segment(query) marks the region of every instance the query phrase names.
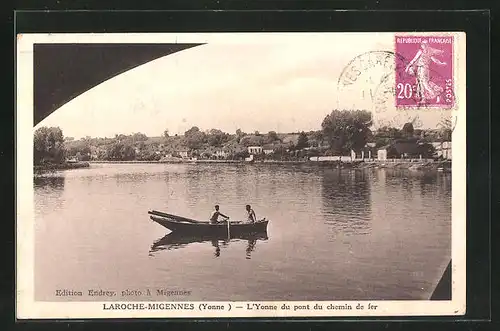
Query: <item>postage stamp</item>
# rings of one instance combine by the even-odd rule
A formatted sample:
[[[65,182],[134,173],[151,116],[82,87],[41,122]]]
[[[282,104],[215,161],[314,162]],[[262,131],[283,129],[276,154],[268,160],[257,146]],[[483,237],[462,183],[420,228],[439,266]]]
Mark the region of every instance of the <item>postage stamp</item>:
[[[306,33],[26,34],[17,37],[16,167],[17,237],[16,297],[18,319],[144,318],[309,317],[464,315],[465,307],[465,185],[466,181],[465,126],[465,34],[449,32],[445,37],[424,33]]]
[[[396,104],[398,108],[415,107],[419,107],[423,106],[446,109],[453,107],[455,101],[454,94],[455,86],[453,74],[453,36],[441,36],[437,35],[423,36],[407,36],[395,35],[395,52],[400,56],[396,58],[397,63],[396,67],[405,69],[396,74],[395,88],[396,90]]]

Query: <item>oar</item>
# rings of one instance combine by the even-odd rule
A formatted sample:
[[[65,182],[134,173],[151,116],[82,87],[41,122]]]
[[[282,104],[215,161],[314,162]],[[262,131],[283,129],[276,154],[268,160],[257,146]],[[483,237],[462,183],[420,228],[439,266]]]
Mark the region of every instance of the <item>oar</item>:
[[[230,239],[230,222],[228,217],[226,220],[227,224],[228,236],[228,243]]]
[[[195,220],[175,215],[162,212],[154,210],[150,211],[148,211],[148,214],[164,217],[173,219],[178,221],[182,221],[192,223],[200,223],[200,221]]]

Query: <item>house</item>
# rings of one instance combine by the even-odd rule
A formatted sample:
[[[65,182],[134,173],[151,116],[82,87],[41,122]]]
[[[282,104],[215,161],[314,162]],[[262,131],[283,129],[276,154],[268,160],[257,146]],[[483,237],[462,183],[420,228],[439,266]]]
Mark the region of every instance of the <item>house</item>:
[[[309,157],[310,162],[311,161],[320,162],[348,162],[352,161],[352,160],[351,156],[315,156],[313,157]]]
[[[246,149],[248,149],[248,153],[252,155],[259,154],[263,153],[263,147],[261,146],[250,146]]]
[[[95,146],[90,146],[90,152],[91,150],[90,158],[91,160],[95,160],[99,159],[101,155],[105,154],[106,151],[103,148]]]
[[[390,147],[390,145],[385,145],[387,146],[380,147],[377,151],[377,159],[380,160],[387,160],[388,157],[386,156],[388,155],[387,151]]]
[[[418,158],[420,154],[417,143],[397,142],[393,142],[393,143],[382,147],[378,149],[377,154],[377,158],[380,160],[392,159],[397,158],[414,158],[412,157]]]
[[[282,151],[283,152],[289,152],[290,150],[290,145],[285,143],[276,142],[276,143],[264,145],[263,148],[263,153],[267,155],[270,154]]]
[[[364,148],[363,148],[356,150],[351,150],[351,157],[353,160],[358,159],[371,159],[373,158],[371,157],[375,155],[377,151],[375,149],[375,143],[367,143]]]
[[[445,141],[443,142],[435,142],[431,143],[435,149],[436,151],[436,156],[439,157],[450,160],[452,159],[452,145],[451,141]]]
[[[288,146],[292,146],[297,145],[299,137],[299,134],[291,133],[292,134],[287,134],[281,139],[282,143]]]
[[[272,154],[275,150],[275,146],[272,144],[268,144],[263,146],[263,150],[264,154],[269,155],[267,154]]]
[[[360,159],[364,159],[366,158],[370,159],[372,158],[372,154],[371,149],[367,148],[362,148],[364,149],[356,150],[351,150],[351,156],[352,160]]]
[[[330,144],[329,143],[326,139],[321,139],[319,140],[312,138],[310,140],[309,138],[309,143],[310,147],[317,148],[326,149],[330,148]]]
[[[220,152],[221,156],[225,154],[224,158],[229,159],[229,158],[238,157],[238,155],[240,155],[248,153],[248,151],[247,147],[242,146],[235,141],[233,140],[228,142],[227,142],[223,145],[222,150],[224,152]]]
[[[383,160],[395,158],[403,158],[401,159],[410,158],[427,158],[432,157],[431,150],[434,148],[430,144],[422,142],[417,139],[399,139],[401,140],[396,140],[390,144],[379,148],[377,151],[377,157],[379,160]]]
[[[180,149],[175,152],[182,158],[188,158],[188,155],[189,151],[190,150],[182,148],[184,149]]]
[[[219,158],[225,158],[229,156],[229,154],[228,150],[224,149],[218,149],[212,154],[216,157]]]
[[[286,150],[288,146],[283,144],[277,143],[273,143],[275,144],[267,144],[262,147],[263,148],[262,150],[264,154],[268,155],[273,153],[277,151],[281,148],[285,150]]]

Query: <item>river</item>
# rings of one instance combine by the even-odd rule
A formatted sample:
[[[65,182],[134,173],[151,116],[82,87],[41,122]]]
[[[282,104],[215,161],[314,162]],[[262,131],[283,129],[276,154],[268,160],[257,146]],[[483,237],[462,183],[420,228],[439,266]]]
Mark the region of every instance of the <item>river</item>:
[[[282,300],[428,300],[451,256],[451,174],[402,171],[387,169],[341,170],[313,165],[125,164],[93,164],[90,168],[62,171],[34,179],[35,221],[35,299],[40,301],[147,300],[175,301]],[[236,220],[244,217],[246,203],[252,205],[258,217],[270,219],[267,236],[226,241],[169,242],[166,229],[150,220],[147,210],[154,209],[197,219],[208,219],[215,204],[219,204],[223,213]],[[56,297],[56,290],[82,291],[82,297]],[[88,296],[88,290],[116,291],[116,296]],[[142,291],[140,296],[122,297],[123,291]],[[175,292],[158,294],[158,290]],[[151,296],[143,297],[150,290]]]

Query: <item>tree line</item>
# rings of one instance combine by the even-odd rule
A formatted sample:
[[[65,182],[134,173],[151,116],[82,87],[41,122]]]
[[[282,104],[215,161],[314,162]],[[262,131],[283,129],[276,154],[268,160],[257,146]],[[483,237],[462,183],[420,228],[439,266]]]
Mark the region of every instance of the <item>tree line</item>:
[[[57,127],[41,127],[34,132],[34,164],[51,163],[61,163],[68,159],[89,160],[93,157],[99,160],[121,161],[136,160],[150,161],[159,160],[166,154],[179,157],[182,151],[189,151],[190,156],[206,158],[214,157],[215,151],[223,149],[230,150],[226,158],[241,159],[249,156],[247,146],[273,146],[273,152],[266,157],[292,158],[325,155],[348,155],[350,151],[364,148],[368,142],[372,142],[378,148],[399,139],[417,138],[424,142],[451,141],[451,123],[445,121],[438,130],[415,129],[412,123],[407,123],[401,128],[383,127],[371,132],[372,117],[370,112],[363,110],[334,110],[322,120],[320,130],[290,134],[284,134],[273,131],[262,133],[257,131],[247,133],[238,128],[232,135],[219,129],[202,130],[195,125],[182,135],[170,135],[166,129],[162,137],[149,137],[142,133],[127,135],[119,134],[112,138],[98,138],[86,137],[79,140],[64,137],[62,130]]]

